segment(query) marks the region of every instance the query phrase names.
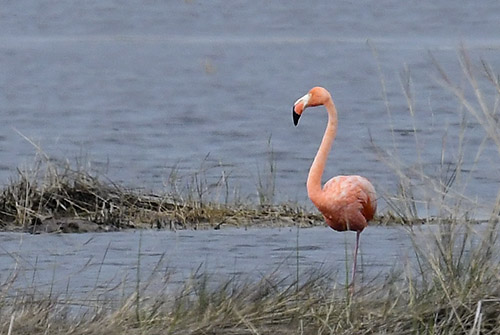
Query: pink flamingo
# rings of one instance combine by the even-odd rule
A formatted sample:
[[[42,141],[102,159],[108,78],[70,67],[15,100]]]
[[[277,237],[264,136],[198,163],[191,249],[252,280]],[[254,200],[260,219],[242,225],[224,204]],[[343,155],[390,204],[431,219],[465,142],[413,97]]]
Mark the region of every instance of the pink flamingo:
[[[294,125],[297,125],[300,117],[306,108],[324,105],[328,113],[328,123],[321,144],[310,169],[307,181],[308,196],[323,215],[328,226],[337,231],[351,230],[356,232],[356,240],[350,289],[353,293],[360,234],[374,216],[376,211],[376,193],[374,187],[366,178],[355,175],[333,177],[321,187],[321,180],[325,165],[333,142],[336,136],[338,122],[336,108],[329,92],[321,87],[314,87],[305,95],[296,101],[292,109]]]

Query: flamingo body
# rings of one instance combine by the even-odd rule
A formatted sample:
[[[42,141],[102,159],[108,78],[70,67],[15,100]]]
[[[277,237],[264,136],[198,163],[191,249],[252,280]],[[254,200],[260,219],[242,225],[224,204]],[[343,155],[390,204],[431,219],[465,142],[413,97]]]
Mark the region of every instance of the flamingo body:
[[[374,217],[377,205],[375,189],[368,179],[357,175],[343,176],[338,176],[331,179],[322,186],[321,179],[328,156],[337,133],[338,120],[337,111],[330,94],[327,90],[321,87],[314,87],[305,95],[297,100],[294,105],[292,110],[294,125],[298,124],[299,119],[306,108],[324,105],[328,113],[328,123],[321,143],[310,169],[307,181],[307,189],[309,198],[323,215],[328,226],[337,231],[356,231],[356,239],[351,286],[353,288],[356,270],[356,264],[360,234],[367,226],[369,221]]]
[[[367,224],[374,216],[376,209],[375,190],[372,184],[364,177],[353,175],[348,176],[338,176],[331,179],[323,186],[324,195],[321,201],[317,204],[315,204],[323,215],[328,226],[337,231],[344,231],[348,230],[361,232],[366,228]]]

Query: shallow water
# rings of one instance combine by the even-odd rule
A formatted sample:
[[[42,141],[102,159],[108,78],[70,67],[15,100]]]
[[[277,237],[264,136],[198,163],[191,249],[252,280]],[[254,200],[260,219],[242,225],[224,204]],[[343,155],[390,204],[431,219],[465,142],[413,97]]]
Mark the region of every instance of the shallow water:
[[[30,139],[54,159],[74,161],[129,187],[167,191],[169,176],[188,176],[176,185],[182,190],[193,172],[201,173],[204,185],[215,185],[207,195],[219,201],[239,199],[257,201],[256,191],[260,176],[266,176],[270,141],[276,165],[276,201],[294,201],[308,205],[305,187],[306,174],[322,136],[326,115],[320,110],[308,110],[297,129],[291,124],[291,105],[313,85],[322,85],[331,90],[339,112],[339,132],[325,177],[341,174],[361,174],[372,180],[380,194],[396,192],[397,177],[375,151],[372,142],[396,155],[406,166],[422,165],[425,172],[448,179],[459,156],[459,132],[464,128],[464,172],[473,171],[455,181],[456,191],[483,205],[475,214],[487,213],[497,193],[500,179],[498,150],[488,140],[481,148],[485,132],[470,115],[465,114],[466,127],[457,100],[439,84],[430,53],[458,85],[466,86],[458,59],[458,51],[463,42],[476,65],[481,58],[500,70],[500,2],[492,0],[478,2],[430,1],[407,2],[381,1],[372,2],[290,1],[286,3],[263,1],[182,1],[152,2],[112,1],[56,2],[27,0],[2,2],[0,13],[0,184],[6,185],[19,167],[31,166],[36,150],[19,132]],[[175,288],[195,272],[212,274],[215,278],[235,276],[261,278],[279,268],[280,275],[295,276],[297,269],[296,228],[279,229],[226,229],[218,231],[155,231],[102,234],[33,235],[0,233],[0,281],[5,282],[16,273],[16,289],[64,292],[78,296],[122,285],[126,291],[135,288],[138,258],[142,283],[153,273],[157,286],[166,281]],[[336,272],[339,284],[345,282],[346,254],[351,255],[355,235],[335,233],[325,227],[299,230],[299,270],[304,273],[320,269]],[[413,257],[408,236],[401,228],[369,228],[362,234],[361,265],[364,280],[389,274],[389,270]],[[406,68],[411,75],[415,117],[411,117],[402,88]],[[391,115],[387,112],[379,66],[384,80]],[[381,200],[380,212],[388,209]],[[415,195],[426,201],[426,193]]]
[[[194,172],[202,172],[208,185],[219,183],[209,195],[217,201],[226,201],[226,183],[220,178],[227,178],[230,198],[256,199],[258,177],[266,174],[270,138],[277,167],[275,200],[308,204],[304,185],[308,168],[320,141],[325,121],[324,112],[311,110],[301,121],[300,127],[294,129],[291,119],[291,104],[314,85],[323,85],[332,91],[339,113],[340,130],[325,176],[341,174],[362,174],[372,180],[381,194],[395,192],[397,181],[392,170],[381,162],[370,141],[396,154],[407,167],[421,162],[428,174],[448,176],[459,155],[457,140],[462,122],[457,101],[438,84],[429,51],[459,85],[463,80],[457,54],[461,44],[465,45],[475,61],[483,59],[500,69],[500,2],[491,0],[482,2],[422,1],[413,3],[316,1],[310,4],[294,1],[284,4],[262,1],[209,2],[189,1],[139,3],[105,0],[80,3],[55,3],[44,1],[7,2],[2,4],[0,29],[0,184],[6,184],[20,166],[30,165],[37,150],[16,131],[32,140],[54,159],[68,159],[105,174],[112,180],[131,187],[164,191],[172,170],[179,169],[176,175],[189,176]],[[469,179],[457,180],[457,191],[488,205],[495,198],[500,178],[498,170],[499,158],[494,144],[487,142],[476,166],[472,163],[485,134],[475,120],[468,116],[465,138],[464,170],[474,169]],[[416,117],[411,118],[399,77],[407,66],[412,78]],[[387,114],[378,67],[379,60],[384,77],[392,118]],[[177,185],[181,188],[189,181],[188,177]],[[371,45],[377,50],[378,58],[374,56]]]
[[[0,280],[4,283],[16,276],[12,287],[23,292],[53,293],[78,298],[103,294],[110,295],[129,294],[136,288],[138,268],[140,274],[139,281],[143,287],[149,282],[149,290],[159,288],[176,291],[195,275],[208,275],[209,285],[216,285],[230,279],[246,281],[257,281],[268,276],[293,280],[297,277],[297,260],[300,278],[307,278],[308,274],[322,272],[332,274],[338,286],[344,286],[346,266],[350,271],[355,237],[354,233],[338,233],[326,227],[299,229],[293,228],[240,229],[227,229],[203,231],[134,231],[114,233],[84,234],[35,235],[11,233],[0,233]],[[382,280],[393,270],[399,269],[414,258],[409,233],[400,227],[370,227],[361,235],[361,246],[358,263],[359,279],[365,282],[375,279]]]

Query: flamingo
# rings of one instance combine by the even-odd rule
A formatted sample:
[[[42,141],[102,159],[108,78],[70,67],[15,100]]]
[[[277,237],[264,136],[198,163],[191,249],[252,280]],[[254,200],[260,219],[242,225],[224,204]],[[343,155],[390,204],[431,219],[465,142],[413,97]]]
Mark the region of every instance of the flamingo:
[[[309,92],[294,103],[292,110],[294,126],[297,126],[299,119],[306,108],[324,105],[328,114],[328,123],[321,143],[310,169],[307,181],[307,190],[309,198],[322,214],[328,226],[337,231],[356,231],[356,239],[351,282],[349,286],[352,294],[354,289],[354,283],[356,271],[356,266],[360,235],[370,220],[374,217],[376,210],[376,192],[374,187],[368,179],[357,175],[337,176],[331,179],[321,186],[321,179],[330,150],[337,133],[338,118],[336,108],[329,92],[324,87],[314,87]]]

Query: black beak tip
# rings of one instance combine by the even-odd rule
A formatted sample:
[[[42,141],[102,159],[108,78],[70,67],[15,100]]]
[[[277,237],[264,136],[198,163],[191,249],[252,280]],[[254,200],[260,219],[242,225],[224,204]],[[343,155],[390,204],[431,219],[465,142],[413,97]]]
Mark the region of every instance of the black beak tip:
[[[299,118],[300,120],[300,115],[296,113],[294,108],[293,106],[292,111],[293,121],[295,126],[299,125],[298,124]]]

